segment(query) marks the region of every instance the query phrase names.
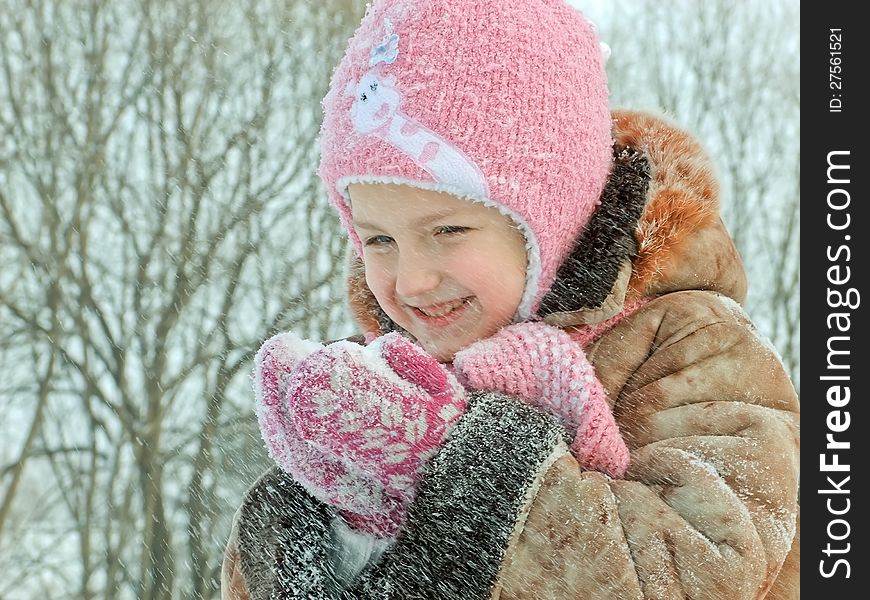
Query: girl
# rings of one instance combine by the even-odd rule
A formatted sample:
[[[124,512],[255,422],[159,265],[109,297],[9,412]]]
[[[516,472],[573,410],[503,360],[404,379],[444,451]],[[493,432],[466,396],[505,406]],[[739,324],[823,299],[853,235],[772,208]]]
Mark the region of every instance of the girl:
[[[237,513],[222,572],[225,598],[784,598],[797,594],[798,402],[775,352],[739,308],[747,288],[741,261],[718,215],[717,189],[708,157],[688,135],[660,118],[608,109],[601,47],[590,24],[560,0],[386,0],[374,3],[351,41],[324,100],[321,175],[352,242],[348,298],[364,336],[324,346],[284,333],[266,342],[256,358],[255,381],[261,430],[277,465],[252,486]]]

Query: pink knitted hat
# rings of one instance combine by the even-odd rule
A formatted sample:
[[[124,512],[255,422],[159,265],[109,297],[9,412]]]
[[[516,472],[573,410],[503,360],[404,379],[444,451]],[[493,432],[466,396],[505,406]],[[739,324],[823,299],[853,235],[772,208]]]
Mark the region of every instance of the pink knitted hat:
[[[324,104],[320,174],[360,257],[363,247],[352,226],[347,185],[360,182],[395,183],[442,191],[492,206],[511,217],[526,237],[528,256],[527,282],[516,319],[523,320],[535,312],[577,236],[589,220],[599,200],[611,163],[611,125],[603,60],[594,28],[579,12],[559,0],[376,0],[369,8],[334,75]]]

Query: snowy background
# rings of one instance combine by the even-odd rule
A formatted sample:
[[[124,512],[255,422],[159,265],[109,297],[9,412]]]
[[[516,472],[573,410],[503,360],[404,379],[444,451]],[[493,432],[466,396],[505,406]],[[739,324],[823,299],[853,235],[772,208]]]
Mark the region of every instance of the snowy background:
[[[221,555],[233,513],[246,486],[268,465],[253,415],[249,376],[253,352],[270,334],[287,328],[314,339],[331,339],[355,333],[343,304],[343,240],[314,172],[321,100],[331,71],[365,7],[358,1],[100,0],[0,1],[0,487],[0,600],[42,598],[123,599],[217,598]],[[778,349],[799,385],[799,4],[795,1],[577,1],[614,52],[608,66],[613,106],[661,111],[700,137],[716,161],[721,176],[723,212],[751,275],[747,311]]]

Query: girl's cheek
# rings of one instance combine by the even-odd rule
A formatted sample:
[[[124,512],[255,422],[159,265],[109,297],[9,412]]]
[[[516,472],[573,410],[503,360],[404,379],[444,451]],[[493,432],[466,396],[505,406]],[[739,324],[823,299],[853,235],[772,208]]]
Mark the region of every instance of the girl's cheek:
[[[379,301],[385,296],[392,287],[394,277],[386,261],[375,256],[366,256],[364,260],[366,282],[369,288],[376,296]]]

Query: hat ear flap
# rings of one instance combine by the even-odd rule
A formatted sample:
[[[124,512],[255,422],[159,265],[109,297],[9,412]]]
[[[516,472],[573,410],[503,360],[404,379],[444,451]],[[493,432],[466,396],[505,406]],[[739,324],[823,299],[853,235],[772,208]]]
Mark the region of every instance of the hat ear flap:
[[[638,251],[634,233],[647,201],[650,176],[649,163],[640,151],[630,147],[618,146],[614,148],[614,159],[610,174],[601,196],[601,203],[576,241],[571,252],[559,268],[554,282],[540,304],[538,315],[553,324],[588,321],[578,318],[581,311],[595,313],[594,322],[608,318],[621,309],[632,260]]]

